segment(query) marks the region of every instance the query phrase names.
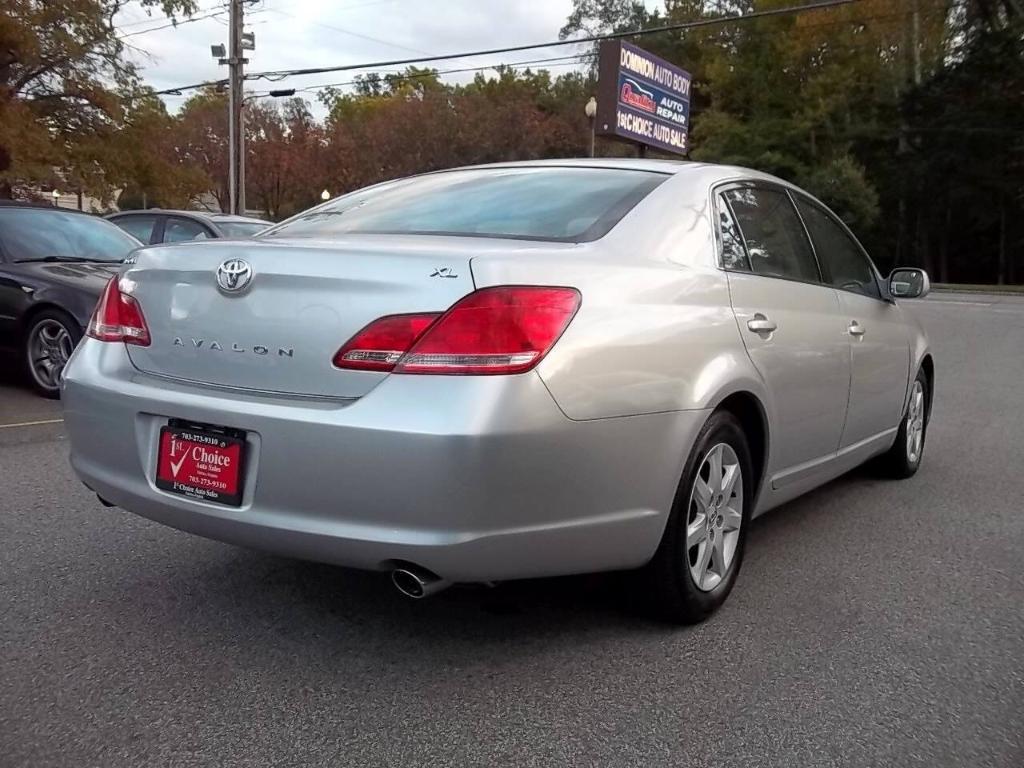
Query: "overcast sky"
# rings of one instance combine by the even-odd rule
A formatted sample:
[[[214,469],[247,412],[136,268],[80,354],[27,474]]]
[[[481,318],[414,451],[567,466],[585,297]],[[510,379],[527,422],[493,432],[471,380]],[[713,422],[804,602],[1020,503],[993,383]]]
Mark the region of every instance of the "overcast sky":
[[[555,40],[572,7],[572,0],[261,0],[246,6],[246,29],[256,34],[256,50],[248,52],[250,72],[399,59],[425,54],[440,54]],[[226,77],[226,67],[220,67],[210,54],[210,44],[227,43],[227,14],[222,0],[199,0],[198,20],[167,28],[150,30],[168,23],[158,12],[149,17],[138,5],[129,5],[115,20],[125,41],[149,54],[132,53],[147,83],[158,90]],[[567,55],[581,50],[574,46],[440,62],[429,65],[442,70]],[[356,72],[293,77],[273,85],[264,80],[247,82],[246,88],[257,92],[275,88],[303,88],[350,81]],[[187,97],[167,96],[168,107],[175,110]],[[569,66],[543,63],[555,74],[571,70]],[[445,77],[450,81],[466,81],[473,73]],[[315,89],[300,94],[315,103]],[[647,0],[648,7],[656,7],[656,0]]]

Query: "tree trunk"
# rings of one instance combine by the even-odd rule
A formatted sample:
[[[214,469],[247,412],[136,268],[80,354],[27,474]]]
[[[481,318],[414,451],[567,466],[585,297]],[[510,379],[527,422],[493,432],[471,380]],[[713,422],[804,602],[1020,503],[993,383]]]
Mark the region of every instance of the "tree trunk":
[[[934,273],[934,262],[930,249],[930,244],[928,236],[928,228],[920,206],[918,206],[916,212],[915,237],[915,247],[917,254],[916,263],[927,272]]]
[[[939,257],[938,274],[939,282],[945,283],[949,283],[949,242],[951,235],[952,211],[952,205],[951,198],[947,197],[945,208],[944,224],[939,249]]]
[[[997,280],[997,285],[1004,285],[1006,281],[1006,249],[1007,244],[1006,229],[1007,225],[1006,218],[1006,211],[1005,196],[1000,195],[1000,214],[999,237]]]

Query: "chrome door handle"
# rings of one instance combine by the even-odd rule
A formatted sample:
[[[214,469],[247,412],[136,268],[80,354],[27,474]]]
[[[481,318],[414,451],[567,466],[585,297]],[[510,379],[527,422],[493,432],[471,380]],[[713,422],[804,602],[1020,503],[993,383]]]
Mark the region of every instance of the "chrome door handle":
[[[760,313],[756,313],[752,319],[748,320],[747,326],[750,331],[760,334],[769,334],[777,330],[777,323]]]
[[[851,322],[848,328],[848,333],[853,336],[858,337],[863,337],[867,330],[856,321],[851,321]]]

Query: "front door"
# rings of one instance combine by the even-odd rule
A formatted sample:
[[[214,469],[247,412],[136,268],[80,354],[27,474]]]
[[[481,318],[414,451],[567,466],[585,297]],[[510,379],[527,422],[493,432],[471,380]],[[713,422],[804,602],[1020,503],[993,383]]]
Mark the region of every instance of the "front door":
[[[788,193],[779,187],[741,186],[727,189],[718,199],[724,265],[727,271],[733,308],[748,354],[766,382],[772,398],[771,409],[772,438],[768,472],[777,488],[813,473],[820,460],[834,455],[839,445],[848,398],[850,370],[849,344],[836,290],[822,283],[815,257]]]
[[[847,448],[891,432],[897,428],[903,411],[909,373],[910,341],[902,309],[883,298],[877,274],[866,254],[846,228],[832,214],[807,198],[798,195],[797,202],[826,278],[836,289],[850,346],[851,368],[850,398],[840,448]]]

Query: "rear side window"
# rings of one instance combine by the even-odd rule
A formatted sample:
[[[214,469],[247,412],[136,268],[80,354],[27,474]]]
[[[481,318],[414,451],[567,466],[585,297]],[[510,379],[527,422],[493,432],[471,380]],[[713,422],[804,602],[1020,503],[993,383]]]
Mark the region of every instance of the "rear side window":
[[[257,222],[247,222],[217,221],[217,226],[225,237],[234,238],[246,238],[251,237],[269,227],[271,223]]]
[[[798,207],[809,232],[818,257],[832,285],[837,288],[863,294],[880,300],[881,296],[874,272],[866,256],[857,244],[831,216],[814,205],[798,198]]]
[[[751,269],[742,236],[728,203],[724,196],[720,195],[718,202],[719,224],[722,240],[722,264],[725,269],[734,270],[750,271]]]
[[[429,174],[357,191],[291,219],[260,236],[323,237],[353,233],[445,235],[492,237],[571,242],[593,241],[603,236],[638,202],[668,177],[663,174],[640,170],[569,167],[520,167],[472,169]]]
[[[117,225],[144,244],[150,244],[151,238],[156,221],[156,216],[135,215],[116,218],[111,220]]]
[[[780,190],[762,188],[729,189],[725,194],[744,239],[752,271],[757,274],[813,282],[821,281],[813,252],[797,213],[788,195]]]

